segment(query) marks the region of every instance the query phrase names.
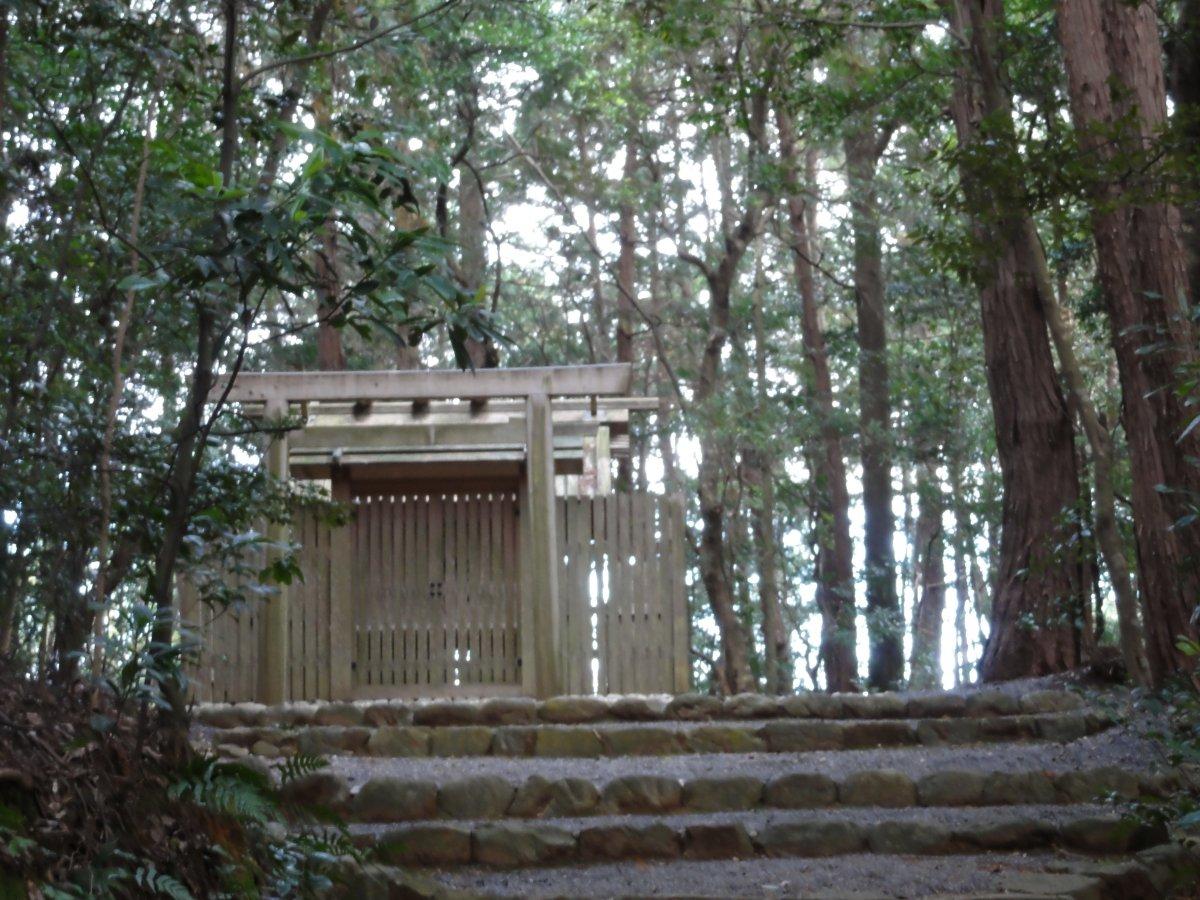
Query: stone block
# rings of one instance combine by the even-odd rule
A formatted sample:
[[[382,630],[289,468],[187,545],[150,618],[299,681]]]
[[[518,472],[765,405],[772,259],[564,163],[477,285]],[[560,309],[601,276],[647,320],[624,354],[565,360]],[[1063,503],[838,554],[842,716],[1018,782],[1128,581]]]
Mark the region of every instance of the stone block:
[[[966,714],[966,697],[956,694],[930,694],[922,696],[910,697],[906,705],[906,712],[909,717],[916,719],[932,719],[958,717]]]
[[[542,702],[538,709],[538,718],[547,723],[568,725],[593,723],[609,718],[609,707],[606,701],[596,697],[584,696],[564,696],[551,698]]]
[[[364,724],[364,712],[362,708],[351,703],[341,702],[319,704],[312,720],[315,725],[344,726],[356,726]]]
[[[1013,715],[1019,712],[1019,702],[1015,696],[996,690],[984,690],[970,693],[966,697],[966,712],[967,716],[983,717]]]
[[[492,728],[485,726],[460,726],[433,729],[430,738],[430,755],[437,757],[469,757],[487,755],[491,748],[494,732]]]
[[[1085,704],[1079,695],[1067,691],[1057,690],[1037,690],[1022,695],[1019,699],[1019,706],[1022,712],[1029,714],[1069,712],[1082,709]]]
[[[667,699],[658,697],[623,696],[617,699],[610,705],[610,713],[614,718],[627,721],[657,721],[666,718]]]
[[[862,828],[854,822],[835,819],[791,822],[768,825],[758,834],[758,843],[765,855],[773,857],[831,857],[860,852],[865,846],[865,838]]]
[[[682,789],[678,780],[660,776],[637,775],[618,778],[605,785],[601,792],[600,809],[615,813],[656,813],[674,810],[680,807],[682,800]]]
[[[694,693],[688,693],[676,696],[667,704],[665,712],[667,717],[671,719],[690,721],[706,720],[714,718],[720,715],[723,703],[719,697]]]
[[[400,726],[384,726],[374,730],[367,741],[366,750],[369,755],[379,757],[421,757],[428,756],[430,751],[430,729],[420,727]]]
[[[412,826],[383,834],[375,844],[375,858],[384,863],[396,865],[447,866],[468,864],[471,860],[471,829],[459,825],[432,824]]]
[[[477,776],[456,780],[445,784],[438,790],[438,811],[444,817],[458,819],[487,819],[503,817],[507,812],[517,789],[505,779],[494,776]]]
[[[684,843],[683,857],[692,860],[743,859],[755,856],[754,845],[745,827],[739,821],[728,823],[699,824],[686,827],[684,834]]]
[[[595,730],[582,728],[541,728],[536,731],[535,754],[540,757],[558,757],[595,758],[602,754],[603,748],[599,735]]]
[[[639,726],[626,728],[607,728],[599,731],[607,756],[656,756],[677,754],[685,751],[685,741],[681,732],[670,728]]]
[[[430,703],[417,706],[413,709],[412,720],[415,725],[434,727],[473,725],[481,723],[481,710],[478,704],[445,701]]]
[[[513,698],[497,698],[491,699],[482,704],[480,711],[482,721],[487,724],[507,726],[514,725],[531,725],[537,722],[537,702],[529,698]]]
[[[764,804],[770,807],[792,809],[806,809],[827,807],[837,803],[837,784],[829,777],[814,773],[794,773],[777,778],[766,785],[764,792]]]
[[[722,715],[727,718],[748,720],[777,718],[783,714],[783,708],[778,698],[752,693],[743,693],[727,698],[724,702],[722,708]]]
[[[896,720],[875,720],[847,723],[842,726],[843,744],[846,749],[861,749],[879,747],[911,746],[918,743],[917,726],[913,721]]]
[[[698,778],[685,782],[682,791],[682,804],[685,810],[695,812],[724,811],[737,811],[751,809],[757,807],[762,799],[764,788],[763,782],[759,779],[745,776],[718,778]]]
[[[760,752],[766,749],[766,742],[751,729],[743,727],[714,725],[699,727],[680,733],[682,739],[692,752],[701,753],[741,753]]]
[[[946,853],[951,852],[957,845],[951,830],[937,824],[911,820],[907,821],[888,821],[877,823],[869,828],[867,834],[867,844],[874,853],[901,855],[922,855]]]
[[[432,818],[436,815],[438,788],[433,782],[410,780],[394,777],[378,777],[367,781],[351,801],[352,818],[365,822],[397,822]]]
[[[681,853],[681,839],[674,829],[663,823],[655,823],[647,826],[611,825],[586,828],[581,831],[578,838],[580,858],[587,861],[638,859],[676,859]]]
[[[911,778],[899,771],[883,769],[857,772],[846,777],[839,786],[839,799],[842,804],[853,806],[871,806],[895,808],[913,806],[917,801],[916,787]]]
[[[905,716],[907,708],[905,699],[893,693],[863,694],[846,693],[833,695],[840,698],[845,715],[850,718],[871,719],[882,719],[901,718]]]
[[[546,864],[566,861],[576,856],[577,844],[575,836],[566,830],[548,825],[505,823],[478,827],[473,833],[472,854],[474,862],[484,865],[500,867],[511,867]]]
[[[1060,796],[1066,801],[1074,803],[1086,803],[1107,800],[1112,794],[1122,800],[1134,800],[1140,795],[1139,783],[1137,776],[1117,767],[1101,767],[1097,768],[1063,773],[1056,780],[1056,787]]]
[[[1036,772],[993,773],[985,777],[982,802],[986,805],[1052,804],[1057,802],[1057,793],[1053,777],[1047,773]]]
[[[919,779],[917,786],[918,802],[924,806],[974,806],[982,801],[986,779],[983,774],[977,772],[948,770],[930,774]]]
[[[538,775],[533,774],[516,791],[508,810],[510,816],[526,818],[555,817],[572,817],[590,814],[597,806],[600,800],[599,790],[592,782],[578,778],[550,780]]]
[[[335,811],[340,811],[346,807],[350,796],[349,786],[346,778],[329,771],[323,770],[310,773],[283,784],[280,789],[281,798],[287,803],[303,807]]]
[[[776,752],[801,752],[842,749],[844,738],[844,726],[839,722],[812,720],[788,721],[784,720],[769,723],[761,728],[758,733],[765,741],[769,750]]]
[[[538,731],[537,727],[525,726],[506,726],[497,728],[494,734],[492,744],[492,755],[512,757],[534,756]]]

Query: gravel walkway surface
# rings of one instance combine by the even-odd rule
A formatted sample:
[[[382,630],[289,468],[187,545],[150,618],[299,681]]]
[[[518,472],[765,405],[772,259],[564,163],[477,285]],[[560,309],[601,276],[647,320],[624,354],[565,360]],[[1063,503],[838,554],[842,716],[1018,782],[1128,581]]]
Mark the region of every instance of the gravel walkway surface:
[[[815,898],[823,894],[832,897],[920,897],[1000,890],[1005,873],[1042,872],[1059,867],[1065,858],[1059,853],[999,853],[921,858],[866,854],[827,859],[757,859],[750,861],[624,863],[501,872],[473,868],[431,873],[436,880],[450,887],[494,896],[547,897],[669,896],[716,897]]]
[[[482,775],[500,776],[517,783],[535,773],[549,779],[576,777],[602,784],[625,775],[652,774],[681,779],[716,776],[743,775],[767,779],[790,772],[813,772],[837,778],[859,770],[887,768],[896,769],[914,778],[945,770],[989,772],[1044,771],[1055,773],[1114,765],[1132,772],[1151,772],[1163,764],[1162,750],[1133,727],[1121,726],[1065,744],[1038,742],[968,746],[916,747],[863,750],[818,751],[799,753],[697,754],[647,757],[626,757],[591,759],[518,757],[414,758],[380,758],[341,756],[331,758],[332,771],[344,775],[355,787],[376,776],[392,776],[442,783],[466,777]]]
[[[797,811],[764,809],[736,812],[721,812],[599,815],[582,818],[550,818],[543,823],[570,830],[617,825],[640,827],[668,820],[674,828],[739,822],[751,832],[758,832],[772,825],[820,821],[846,821],[862,825],[891,821],[916,822],[956,829],[1019,819],[1030,819],[1046,825],[1058,825],[1064,822],[1098,816],[1111,816],[1115,814],[1113,807],[1100,804],[1076,804],[1072,805],[1017,805],[1002,807],[937,807],[892,809],[876,807],[845,807]],[[348,826],[353,834],[377,835],[405,828],[404,824],[378,824],[356,823]],[[467,826],[522,825],[522,820],[486,820],[474,821],[455,820],[454,824]],[[425,825],[430,823],[419,822],[412,825]],[[544,820],[529,820],[534,823]]]

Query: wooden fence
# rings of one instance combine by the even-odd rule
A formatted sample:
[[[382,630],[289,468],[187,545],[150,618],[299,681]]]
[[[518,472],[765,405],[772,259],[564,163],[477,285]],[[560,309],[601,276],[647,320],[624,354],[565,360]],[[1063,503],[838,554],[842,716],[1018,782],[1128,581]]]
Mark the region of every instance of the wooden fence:
[[[355,498],[351,535],[350,609],[354,620],[351,679],[355,698],[485,696],[523,692],[519,505],[516,491],[374,495]],[[557,500],[560,619],[560,680],[563,693],[676,693],[689,689],[689,626],[685,598],[682,503],[676,498],[620,493],[604,497]],[[302,579],[288,587],[288,699],[329,699],[335,658],[330,641],[335,578],[330,566],[335,531],[306,511],[294,520],[292,538],[301,545],[299,561]],[[258,606],[216,611],[195,601],[193,590],[180,591],[183,620],[199,629],[206,645],[189,672],[197,701],[231,701],[255,699],[260,636]]]
[[[517,500],[515,492],[379,496],[358,498],[354,526],[355,693],[362,697],[475,695],[520,692],[521,682]]]
[[[563,622],[561,675],[565,693],[681,693],[689,688],[689,625],[685,593],[682,503],[677,499],[646,494],[612,494],[602,497],[558,500],[559,587]]]

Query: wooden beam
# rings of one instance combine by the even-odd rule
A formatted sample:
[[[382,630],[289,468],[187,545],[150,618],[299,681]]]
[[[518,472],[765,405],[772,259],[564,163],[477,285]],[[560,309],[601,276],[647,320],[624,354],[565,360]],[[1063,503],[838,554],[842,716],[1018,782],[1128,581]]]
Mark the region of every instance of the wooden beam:
[[[596,365],[474,370],[417,370],[239,373],[228,395],[230,401],[241,402],[361,401],[521,398],[540,392],[550,396],[617,396],[628,393],[632,385],[632,366],[626,363]],[[223,377],[218,379],[209,397],[220,397],[229,379]]]
[[[532,640],[524,642],[533,652],[532,658],[525,654],[523,666],[534,668],[533,684],[537,696],[548,697],[560,693],[560,670],[561,620],[558,576],[556,511],[552,420],[546,394],[532,394],[527,399],[528,453],[526,467],[526,494],[522,512],[527,543],[523,561],[527,568],[528,589],[525,593],[533,613],[524,619],[533,627]]]
[[[351,700],[353,695],[353,681],[352,676],[355,623],[353,557],[352,535],[353,531],[353,518],[343,526],[331,530],[329,591],[330,589],[330,638],[329,642],[330,666],[330,700]],[[345,471],[335,471],[331,479],[331,498],[338,503],[350,503],[352,494],[351,483]]]
[[[260,702],[271,705],[280,704],[290,699],[287,695],[289,648],[288,643],[288,592],[286,584],[279,584],[276,595],[267,599],[260,613],[259,644],[258,697]],[[287,434],[281,431],[271,437],[267,448],[266,459],[268,474],[277,479],[289,478]],[[269,523],[266,530],[268,540],[278,548],[288,540],[288,530],[283,524]],[[285,402],[275,400],[267,403],[264,418],[270,421],[279,421],[285,417],[287,410]],[[268,551],[269,561],[277,560],[281,552],[277,548]]]

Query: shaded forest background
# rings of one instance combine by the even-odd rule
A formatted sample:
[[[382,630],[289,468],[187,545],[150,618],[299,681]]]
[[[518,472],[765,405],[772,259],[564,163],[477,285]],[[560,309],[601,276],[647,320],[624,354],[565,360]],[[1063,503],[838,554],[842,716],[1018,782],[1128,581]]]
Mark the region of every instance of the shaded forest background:
[[[688,496],[696,683],[719,691],[925,687],[1053,673],[1117,654],[1133,681],[1158,684],[1190,666],[1200,563],[1196,316],[1200,4],[1090,0],[818,2],[483,2],[46,2],[0,4],[0,332],[0,648],[23,674],[67,683],[84,674],[183,711],[180,661],[191,638],[174,616],[174,579],[186,573],[215,605],[269,602],[272,584],[297,576],[286,546],[238,592],[219,573],[296,504],[324,501],[268,479],[254,465],[259,427],[206,398],[218,375],[248,369],[527,365],[627,360],[660,410],[639,425],[617,481]]]

